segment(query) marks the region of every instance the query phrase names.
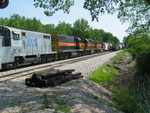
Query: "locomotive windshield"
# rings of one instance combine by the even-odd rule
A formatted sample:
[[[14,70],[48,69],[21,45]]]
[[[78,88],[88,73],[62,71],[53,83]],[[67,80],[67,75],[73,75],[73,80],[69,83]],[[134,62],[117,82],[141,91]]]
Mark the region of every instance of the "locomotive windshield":
[[[1,26],[0,29],[0,36],[9,37],[10,37],[10,30]]]
[[[19,34],[16,33],[12,31],[13,39],[15,40],[19,40],[20,39]]]
[[[3,40],[2,45],[5,46],[11,46],[11,41],[10,34],[10,30],[1,26],[0,27],[0,36],[4,37],[3,38]]]

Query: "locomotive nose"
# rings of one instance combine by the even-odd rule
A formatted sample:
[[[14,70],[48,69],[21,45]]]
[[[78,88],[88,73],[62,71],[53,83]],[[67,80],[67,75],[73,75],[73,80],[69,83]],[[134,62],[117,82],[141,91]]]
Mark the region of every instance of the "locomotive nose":
[[[9,3],[9,0],[0,0],[0,9],[7,7]]]

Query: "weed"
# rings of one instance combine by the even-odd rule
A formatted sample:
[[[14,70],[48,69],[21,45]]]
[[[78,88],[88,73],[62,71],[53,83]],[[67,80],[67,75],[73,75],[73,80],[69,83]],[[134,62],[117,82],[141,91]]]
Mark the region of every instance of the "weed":
[[[59,105],[63,105],[67,103],[67,102],[68,101],[61,99],[58,100],[57,98],[56,103]]]
[[[94,99],[96,100],[100,98],[97,96],[93,96],[93,100]]]
[[[14,105],[10,107],[14,108],[12,109],[14,109],[18,106]]]
[[[25,106],[29,109],[27,110],[33,110],[33,104],[30,103]]]
[[[50,106],[50,102],[48,98],[48,95],[46,94],[44,94],[41,96],[43,104],[41,107],[41,109],[45,109],[52,108]]]
[[[27,103],[27,104],[22,102],[21,104],[20,102],[21,106],[20,104],[21,107],[19,111],[20,112],[25,112],[33,110],[33,104],[29,103]]]
[[[71,112],[71,106],[67,105],[61,105],[63,106],[59,106],[56,110],[58,110],[66,113]]]
[[[77,83],[80,83],[82,81],[80,80],[76,80]]]

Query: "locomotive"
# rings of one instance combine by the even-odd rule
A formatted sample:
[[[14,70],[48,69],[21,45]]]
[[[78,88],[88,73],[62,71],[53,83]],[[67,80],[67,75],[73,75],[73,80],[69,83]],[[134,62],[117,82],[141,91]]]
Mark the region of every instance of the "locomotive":
[[[0,70],[5,69],[16,68],[17,66],[21,64],[31,63],[42,62],[40,63],[48,62],[56,60],[70,58],[70,57],[86,55],[100,52],[105,51],[111,50],[111,45],[110,43],[106,43],[95,41],[88,39],[81,39],[78,37],[70,36],[59,34],[51,34],[36,32],[25,30],[18,29],[11,27],[4,26],[0,26]]]

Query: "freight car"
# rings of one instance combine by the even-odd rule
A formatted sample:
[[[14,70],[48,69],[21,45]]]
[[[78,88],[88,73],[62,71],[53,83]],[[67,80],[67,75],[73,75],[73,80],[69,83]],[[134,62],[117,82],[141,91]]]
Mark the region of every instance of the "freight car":
[[[36,32],[18,29],[10,27],[4,26],[0,26],[0,70],[5,69],[16,68],[18,65],[28,63],[34,63],[39,62],[41,63],[53,61],[58,59],[64,59],[72,57],[84,55],[91,54],[104,51],[107,51],[111,48],[108,46],[112,45],[108,43],[99,42],[92,40],[86,39],[82,39],[82,40],[78,37],[70,36],[59,34],[49,34]]]
[[[114,51],[120,50],[123,49],[123,44],[114,44],[113,46],[112,44],[111,50]]]

